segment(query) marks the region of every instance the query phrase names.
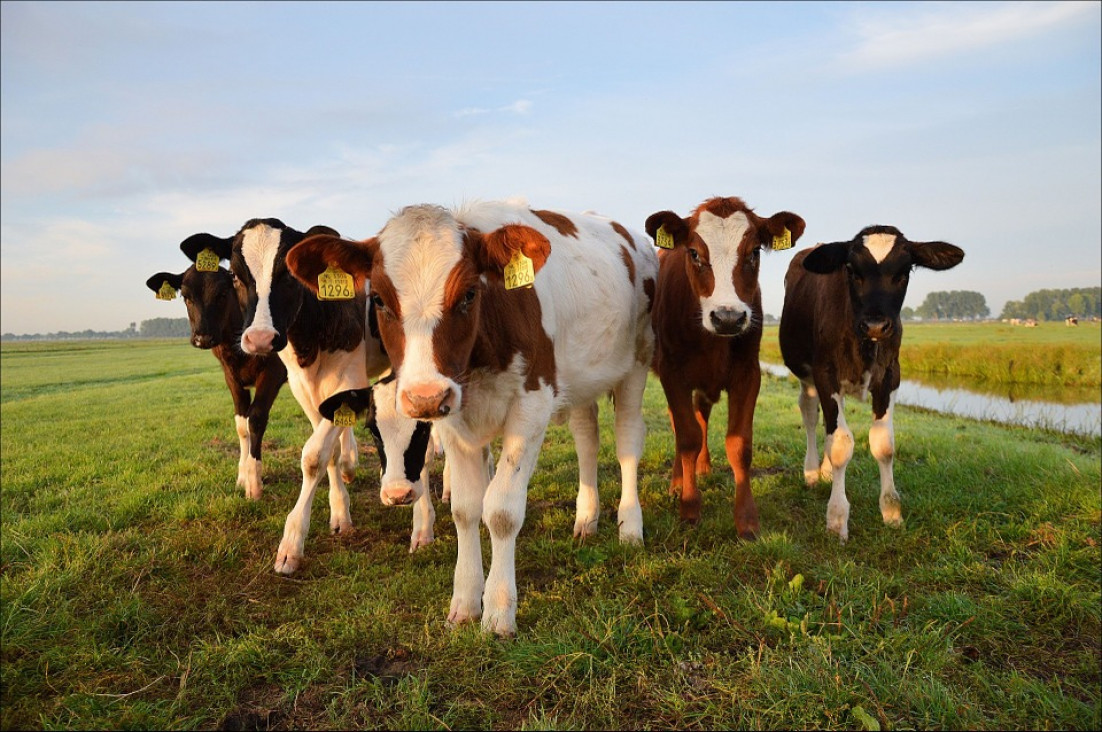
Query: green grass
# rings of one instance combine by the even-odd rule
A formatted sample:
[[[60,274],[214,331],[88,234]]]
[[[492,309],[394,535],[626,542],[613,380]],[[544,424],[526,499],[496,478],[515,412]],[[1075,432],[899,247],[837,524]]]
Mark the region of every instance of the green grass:
[[[1044,323],[1034,329],[995,322],[981,323],[905,323],[900,362],[904,378],[963,379],[990,384],[1037,385],[1093,391],[1095,399],[1102,382],[1102,328],[1099,323],[1087,322],[1075,327],[1067,327],[1062,323]],[[778,325],[765,327],[762,344],[762,359],[774,363],[782,363],[777,335]]]
[[[446,628],[456,545],[447,507],[439,504],[435,544],[408,555],[409,509],[383,508],[377,498],[377,460],[365,443],[353,497],[354,536],[332,537],[323,495],[316,502],[305,568],[289,579],[273,574],[271,562],[300,481],[298,459],[308,426],[286,389],[277,400],[265,442],[265,496],[250,503],[234,485],[237,447],[231,404],[214,358],[179,341],[104,344],[5,344],[0,352],[2,471],[0,554],[0,727],[62,729],[510,728],[841,728],[1095,729],[1102,725],[1100,499],[1102,440],[995,425],[898,408],[896,477],[904,502],[905,528],[884,528],[877,508],[878,476],[867,446],[868,405],[851,400],[847,416],[858,442],[847,480],[852,508],[850,541],[842,546],[825,531],[827,484],[808,489],[802,483],[803,439],[794,380],[765,377],[756,418],[754,487],[764,533],[754,544],[737,541],[731,514],[731,481],[718,428],[710,435],[714,473],[702,479],[705,518],[696,529],[682,527],[667,489],[672,443],[661,390],[652,379],[646,394],[648,433],[640,480],[646,547],[620,547],[614,525],[617,475],[608,405],[602,405],[602,523],[597,537],[581,545],[571,538],[576,475],[572,444],[565,426],[551,427],[532,485],[517,554],[519,635],[509,641],[483,635],[476,627]],[[726,421],[722,405],[712,417],[715,428]]]

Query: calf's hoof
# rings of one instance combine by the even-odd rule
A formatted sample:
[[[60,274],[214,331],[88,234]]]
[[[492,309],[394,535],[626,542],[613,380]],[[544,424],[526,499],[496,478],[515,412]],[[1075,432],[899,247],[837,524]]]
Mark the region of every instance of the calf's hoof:
[[[280,549],[274,567],[275,571],[279,574],[286,575],[291,575],[299,569],[304,558],[300,556],[294,556]]]
[[[432,530],[430,529],[426,531],[415,532],[411,534],[409,553],[412,553],[422,547],[430,545],[434,540],[434,536]]]
[[[598,522],[597,518],[591,518],[580,517],[576,519],[573,531],[574,538],[579,539],[584,539],[596,535]]]
[[[332,533],[341,536],[347,536],[354,533],[354,526],[350,519],[338,518],[333,520],[332,518],[330,526]]]

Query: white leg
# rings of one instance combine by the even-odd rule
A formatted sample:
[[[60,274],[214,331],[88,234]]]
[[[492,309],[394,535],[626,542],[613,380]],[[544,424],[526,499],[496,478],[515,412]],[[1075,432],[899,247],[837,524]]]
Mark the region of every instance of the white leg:
[[[870,428],[869,437],[870,451],[878,463],[881,483],[880,506],[884,523],[891,526],[902,526],[901,500],[894,483],[893,467],[894,453],[894,432],[892,418],[894,409],[895,391],[890,396],[887,412],[880,418],[874,420]]]
[[[451,473],[451,511],[457,534],[457,558],[454,576],[453,592],[448,618],[448,623],[457,624],[479,618],[482,613],[482,598],[484,583],[479,527],[486,485],[482,451],[480,447],[469,448],[445,437],[446,461]]]
[[[801,389],[798,400],[806,436],[806,448],[804,464],[804,478],[807,485],[812,486],[822,478],[826,479],[830,477],[829,466],[825,475],[821,470],[818,456],[816,434],[819,411],[819,398],[813,383],[801,382]],[[829,445],[823,459],[828,461]]]
[[[255,500],[260,498],[263,492],[262,473],[262,461],[255,459],[250,454],[246,458],[244,471],[245,475],[245,491],[246,497]]]
[[[643,523],[638,491],[638,468],[643,450],[646,428],[642,413],[642,403],[648,371],[645,365],[631,373],[615,390],[615,422],[617,455],[621,468],[621,493],[618,511],[619,539],[623,543],[643,543]]]
[[[322,466],[328,465],[337,441],[339,429],[327,420],[321,420],[304,446],[302,453],[301,464],[303,475],[303,483],[296,505],[286,519],[284,534],[278,550],[274,569],[281,574],[292,574],[300,565],[304,554],[303,550],[305,539],[308,534],[312,501],[320,479]]]
[[[838,535],[842,542],[848,540],[848,522],[850,505],[846,495],[845,484],[845,472],[854,450],[854,441],[852,433],[845,421],[844,408],[844,397],[835,393],[832,397],[838,404],[837,428],[828,440],[829,459],[832,465],[832,487],[827,510],[827,529]]]
[[[588,405],[572,409],[569,416],[569,427],[574,439],[579,471],[579,484],[576,502],[576,519],[573,531],[574,537],[583,539],[596,534],[600,508],[597,484],[599,439],[598,416],[598,407],[595,402]]]
[[[516,630],[517,595],[515,573],[515,550],[516,538],[524,521],[528,482],[535,467],[550,415],[551,391],[546,387],[541,395],[547,408],[515,409],[507,421],[498,468],[486,491],[482,517],[489,530],[492,550],[490,566],[483,595],[482,630],[502,635],[513,635]],[[524,401],[534,401],[534,392]],[[535,417],[527,419],[519,414]]]
[[[421,472],[419,497],[413,505],[413,523],[410,542],[410,553],[421,547],[429,545],[434,539],[434,530],[435,514],[430,487],[430,467],[434,449],[430,439],[426,453],[425,462]]]
[[[353,527],[350,512],[350,498],[343,477],[344,471],[341,458],[335,444],[327,468],[329,484],[330,525],[331,532],[346,535],[352,533]],[[352,428],[335,428],[342,433]]]
[[[248,422],[247,417],[239,415],[235,415],[235,427],[239,440],[239,446],[240,448],[236,486],[245,488],[245,493],[247,498],[260,498],[249,494],[247,476],[247,461],[250,456],[250,443]]]
[[[359,461],[359,454],[358,445],[354,435],[353,428],[347,427],[342,430],[340,437],[340,459],[339,466],[344,483],[349,483],[354,480]]]

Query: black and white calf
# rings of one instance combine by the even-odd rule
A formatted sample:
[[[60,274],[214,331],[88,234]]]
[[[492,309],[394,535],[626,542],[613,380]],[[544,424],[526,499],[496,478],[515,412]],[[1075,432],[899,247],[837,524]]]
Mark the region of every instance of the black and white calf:
[[[335,230],[319,225],[306,232],[295,231],[277,219],[250,219],[234,237],[219,238],[208,235],[204,245],[230,260],[238,294],[245,304],[244,329],[239,340],[243,352],[260,356],[277,353],[287,369],[290,388],[315,429],[301,451],[302,486],[296,505],[288,516],[275,563],[276,571],[287,575],[295,571],[303,560],[313,498],[324,467],[330,482],[330,526],[334,532],[346,533],[353,529],[345,481],[352,478],[358,458],[352,427],[338,427],[318,410],[326,398],[343,391],[367,388],[371,380],[383,374],[391,366],[378,338],[371,333],[365,296],[361,293],[348,300],[320,301],[287,271],[286,253],[305,236],[321,233],[337,236]]]
[[[262,493],[262,442],[272,405],[288,375],[283,364],[276,356],[252,356],[241,353],[236,343],[243,326],[243,312],[234,287],[232,274],[216,262],[201,269],[194,264],[203,247],[195,248],[194,237],[189,237],[179,247],[194,263],[179,274],[163,272],[155,274],[145,282],[153,292],[161,293],[166,284],[169,290],[162,296],[170,300],[178,290],[185,301],[191,332],[190,343],[197,348],[210,350],[219,362],[234,403],[235,426],[240,446],[237,485],[243,487],[247,498],[258,499]]]
[[[854,449],[854,437],[844,419],[844,396],[872,394],[873,421],[869,434],[869,448],[879,465],[881,482],[880,507],[885,524],[902,524],[901,504],[893,476],[894,434],[892,422],[895,394],[900,382],[899,350],[902,336],[901,310],[913,267],[943,271],[961,263],[965,253],[954,245],[938,241],[920,242],[907,240],[899,230],[890,226],[874,226],[863,229],[853,240],[823,244],[797,253],[785,277],[786,290],[779,332],[780,346],[785,365],[802,383],[799,402],[807,438],[804,473],[808,486],[820,479],[833,481],[827,512],[827,528],[844,541],[848,538],[849,503],[845,493],[845,471]],[[816,429],[820,404],[825,422],[825,448],[821,466],[817,454]]]
[[[435,514],[427,487],[434,449],[431,433],[432,423],[410,419],[396,410],[396,378],[391,372],[367,389],[353,389],[333,395],[320,405],[319,410],[326,419],[333,420],[336,411],[343,406],[362,416],[374,442],[380,462],[380,499],[385,506],[414,504],[413,528],[410,540],[410,552],[433,541]]]

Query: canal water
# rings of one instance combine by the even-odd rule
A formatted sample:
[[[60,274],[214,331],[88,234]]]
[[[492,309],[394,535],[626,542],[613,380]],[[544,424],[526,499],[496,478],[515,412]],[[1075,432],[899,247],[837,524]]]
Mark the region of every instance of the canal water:
[[[1068,390],[1056,394],[1035,390],[1019,392],[987,393],[944,383],[926,383],[916,380],[902,380],[896,396],[896,403],[965,417],[1002,423],[1055,430],[1067,433],[1094,436],[1102,435],[1102,394],[1097,390]],[[761,362],[762,370],[782,378],[792,375],[785,366]]]

